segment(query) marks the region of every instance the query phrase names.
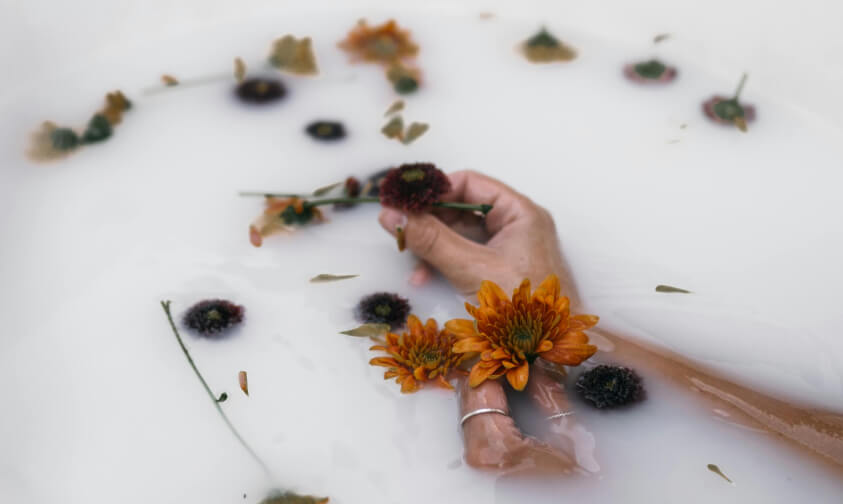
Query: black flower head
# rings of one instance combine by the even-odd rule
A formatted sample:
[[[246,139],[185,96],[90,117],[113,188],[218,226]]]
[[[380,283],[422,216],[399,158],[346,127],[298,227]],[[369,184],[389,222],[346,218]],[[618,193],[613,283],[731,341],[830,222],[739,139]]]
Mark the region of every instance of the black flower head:
[[[364,323],[380,323],[389,324],[393,330],[403,326],[410,312],[410,306],[407,299],[401,297],[396,294],[384,292],[378,292],[365,297],[358,304],[356,310],[356,314],[359,320]]]
[[[346,136],[346,132],[344,126],[341,122],[333,121],[316,121],[306,126],[306,131],[312,138],[323,141],[334,141],[342,139]]]
[[[264,78],[253,78],[242,81],[236,88],[236,94],[244,102],[256,104],[263,104],[272,102],[283,98],[286,94],[286,87],[279,81],[274,79]]]
[[[607,365],[600,365],[578,376],[576,383],[576,389],[584,400],[599,409],[620,407],[634,402],[643,398],[644,392],[640,377],[632,370],[624,367]]]
[[[413,164],[404,164],[391,170],[385,177],[380,186],[380,200],[383,205],[400,209],[411,212],[425,211],[440,199],[441,195],[449,191],[451,186],[448,177],[431,163],[415,163]]]
[[[215,299],[202,301],[190,307],[183,317],[183,324],[205,337],[215,338],[220,336],[230,328],[242,322],[244,311],[244,307],[234,304],[226,300]]]

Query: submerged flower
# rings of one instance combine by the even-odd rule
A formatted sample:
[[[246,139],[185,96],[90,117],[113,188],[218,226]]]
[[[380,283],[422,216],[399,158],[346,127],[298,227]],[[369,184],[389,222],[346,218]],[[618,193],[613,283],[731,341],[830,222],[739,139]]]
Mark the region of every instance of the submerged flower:
[[[252,78],[242,81],[236,88],[236,95],[243,101],[248,103],[259,104],[269,103],[283,98],[286,94],[286,87],[278,80],[266,78]]]
[[[339,47],[349,52],[354,59],[390,64],[402,59],[415,56],[420,48],[411,40],[409,31],[400,29],[395,20],[390,20],[381,25],[370,27],[365,20],[360,20],[355,28],[351,30],[345,40],[339,43]]]
[[[734,95],[731,99],[722,96],[716,95],[705,101],[702,106],[704,114],[714,121],[723,124],[734,124],[740,131],[747,132],[747,123],[755,119],[755,107],[748,105],[744,105],[739,102],[739,98],[747,79],[747,74],[744,74],[741,79]]]
[[[308,495],[301,495],[291,492],[279,492],[274,492],[262,500],[260,504],[325,504],[329,502],[329,497],[316,497]]]
[[[236,305],[226,300],[214,299],[212,300],[204,300],[192,306],[185,314],[183,318],[183,324],[203,336],[208,337],[213,337],[218,336],[225,331],[235,325],[243,321],[244,307]]]
[[[523,51],[527,59],[534,63],[546,63],[556,61],[570,61],[576,58],[577,52],[572,48],[567,46],[546,30],[543,27],[539,32],[527,40],[523,44]]]
[[[477,295],[480,303],[477,307],[466,302],[466,309],[475,320],[457,319],[446,322],[446,326],[459,340],[454,347],[454,353],[480,353],[480,360],[472,368],[469,379],[470,385],[475,388],[488,379],[497,379],[504,375],[515,390],[523,390],[529,379],[529,366],[538,356],[552,363],[573,366],[579,364],[593,355],[598,348],[588,343],[588,337],[584,331],[597,323],[598,317],[591,315],[569,315],[569,298],[560,295],[560,286],[558,278],[550,274],[531,295],[529,280],[525,279],[513,293],[511,301],[499,286],[489,281],[484,281]]]
[[[322,221],[323,216],[320,210],[306,201],[298,198],[282,198],[268,197],[266,201],[266,209],[250,227],[250,242],[257,247],[261,247],[263,237],[289,230],[294,226],[307,224],[313,220]]]
[[[450,190],[451,186],[448,177],[431,163],[415,163],[411,164],[404,164],[391,170],[380,184],[379,195],[383,205],[411,212],[424,211],[437,202],[442,195]]]
[[[667,83],[673,81],[677,75],[677,71],[675,67],[668,66],[657,60],[652,60],[626,65],[623,70],[625,76],[633,81],[641,83]]]
[[[335,121],[315,121],[308,125],[305,130],[312,138],[324,141],[333,141],[343,139],[346,135],[344,126],[341,122]]]
[[[384,379],[395,378],[397,383],[401,385],[401,393],[412,393],[419,389],[424,382],[433,381],[438,385],[450,389],[454,389],[447,380],[448,376],[466,357],[451,351],[457,338],[445,330],[440,331],[435,320],[429,318],[424,326],[416,316],[410,315],[407,320],[408,332],[401,334],[387,333],[385,344],[372,346],[371,350],[385,351],[389,356],[377,357],[370,360],[370,365],[386,367]]]
[[[576,382],[576,390],[587,402],[600,409],[619,407],[637,401],[643,397],[643,389],[640,377],[631,369],[618,366],[600,365],[579,376]]]
[[[378,292],[365,297],[359,302],[355,310],[357,317],[361,322],[368,323],[382,323],[389,324],[393,330],[403,326],[406,319],[411,309],[408,300],[393,293],[383,292]]]

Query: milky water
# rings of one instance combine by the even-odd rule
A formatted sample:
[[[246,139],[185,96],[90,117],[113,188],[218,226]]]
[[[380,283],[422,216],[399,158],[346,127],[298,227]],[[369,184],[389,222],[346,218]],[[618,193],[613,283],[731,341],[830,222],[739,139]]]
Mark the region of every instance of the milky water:
[[[3,403],[0,490],[9,502],[257,502],[267,488],[260,471],[225,429],[179,350],[157,301],[170,298],[177,314],[202,298],[225,297],[247,306],[246,322],[232,339],[214,342],[188,338],[189,348],[214,391],[229,393],[223,409],[277,475],[278,483],[344,503],[499,502],[557,502],[564,498],[598,502],[787,502],[810,495],[812,502],[835,502],[843,486],[827,466],[784,444],[777,436],[737,425],[732,418],[641,368],[649,393],[646,403],[618,414],[602,414],[574,402],[579,420],[595,437],[598,473],[525,482],[474,471],[463,463],[455,395],[435,389],[404,397],[371,366],[367,342],[336,334],[355,325],[351,309],[361,296],[380,289],[410,297],[415,313],[443,321],[463,314],[461,298],[441,281],[417,289],[406,283],[414,264],[376,224],[377,208],[358,208],[290,237],[272,237],[258,250],[248,243],[246,226],[261,209],[260,201],[235,196],[242,189],[304,191],[405,161],[432,161],[447,171],[472,168],[500,177],[551,210],[585,305],[605,327],[684,357],[702,367],[779,398],[843,412],[843,347],[835,333],[841,322],[835,287],[843,278],[836,181],[842,155],[838,135],[814,118],[748,87],[744,97],[760,110],[747,135],[707,123],[698,104],[713,92],[729,93],[738,77],[695,66],[680,38],[655,50],[648,42],[614,45],[563,24],[550,25],[582,54],[569,65],[531,66],[513,48],[537,27],[534,21],[409,13],[401,18],[422,45],[423,90],[406,101],[405,120],[429,122],[431,131],[408,147],[381,137],[382,113],[395,98],[377,67],[351,66],[335,45],[360,14],[285,14],[107,53],[32,88],[5,107],[2,232]],[[243,108],[225,83],[142,96],[162,72],[186,76],[223,72],[236,55],[256,64],[274,37],[289,32],[312,35],[322,74],[317,78],[287,78],[289,99],[265,108]],[[110,141],[49,165],[34,165],[22,157],[28,129],[44,119],[82,125],[107,89],[123,89],[136,103]],[[680,78],[673,86],[655,89],[636,87],[619,78],[622,63],[654,54],[680,65]],[[311,141],[301,130],[316,118],[343,120],[351,133],[346,142],[328,146]],[[319,273],[357,273],[360,278],[316,286],[306,280]],[[657,283],[694,290],[692,295],[656,294]],[[249,373],[250,397],[237,390],[239,370]],[[735,485],[705,469],[716,463]]]

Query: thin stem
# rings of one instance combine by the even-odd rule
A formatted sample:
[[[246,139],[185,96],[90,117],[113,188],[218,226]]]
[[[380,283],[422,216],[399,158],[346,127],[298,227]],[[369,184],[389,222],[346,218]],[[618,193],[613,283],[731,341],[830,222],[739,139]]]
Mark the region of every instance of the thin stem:
[[[381,201],[378,197],[338,197],[334,198],[330,198],[310,200],[306,203],[310,206],[319,206],[340,203],[352,204],[363,203],[377,203]],[[460,210],[473,211],[477,211],[485,215],[494,207],[488,204],[476,204],[453,202],[435,202],[433,206]],[[288,198],[297,197],[304,199],[310,196],[285,193],[269,193],[250,191],[239,192],[239,196],[254,196]]]
[[[337,197],[335,198],[328,198],[308,201],[306,205],[313,206],[318,206],[339,203],[377,203],[381,200],[377,197],[364,197],[360,198],[344,197]]]
[[[472,211],[478,211],[485,215],[494,207],[488,204],[482,204],[478,205],[474,204],[453,202],[438,202],[433,205],[438,207]]]
[[[736,101],[739,97],[743,89],[745,84],[748,77],[748,73],[744,73],[741,79],[735,92],[734,98]]]
[[[233,73],[229,72],[230,73],[203,76],[179,80],[177,84],[170,85],[166,84],[144,88],[141,93],[148,96],[171,90],[189,88],[223,81],[229,79],[234,80]]]
[[[167,317],[174,334],[189,364],[200,381],[216,409],[231,432],[245,449],[264,471],[266,475],[271,477],[271,473],[269,469],[256,453],[247,443],[238,432],[222,409],[216,397],[199,371],[183,341],[175,324],[170,309],[171,301],[161,301],[161,305]]]
[[[269,198],[271,197],[280,198],[298,198],[302,199],[307,198],[312,196],[308,195],[289,193],[270,193],[254,191],[242,191],[238,193],[241,196],[257,196]]]

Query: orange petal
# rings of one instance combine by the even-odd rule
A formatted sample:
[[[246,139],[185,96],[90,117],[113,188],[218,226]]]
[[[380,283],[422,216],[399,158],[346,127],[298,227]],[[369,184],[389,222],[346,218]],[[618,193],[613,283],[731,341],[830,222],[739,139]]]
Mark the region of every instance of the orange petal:
[[[552,274],[545,278],[533,294],[533,299],[542,299],[550,296],[554,300],[560,296],[560,285],[558,277]]]
[[[552,341],[548,340],[543,340],[539,345],[538,349],[537,347],[537,352],[540,353],[548,351],[552,349],[554,345]]]
[[[371,359],[369,363],[374,366],[393,367],[401,367],[398,363],[394,358],[388,357],[376,357]]]
[[[384,379],[388,379],[396,377],[400,375],[397,371],[393,370],[388,370],[384,372]]]
[[[436,335],[439,331],[437,322],[433,318],[429,318],[426,322],[424,328],[426,333],[432,335]]]
[[[490,358],[496,360],[509,359],[511,356],[510,352],[500,346],[491,353]]]
[[[451,350],[455,353],[484,352],[489,349],[489,342],[484,339],[476,338],[465,338],[456,342]]]
[[[488,378],[495,373],[496,370],[500,367],[500,363],[498,362],[483,366],[482,363],[475,364],[471,370],[469,377],[469,383],[471,387],[476,387],[483,383]]]
[[[529,364],[525,361],[520,367],[511,370],[506,373],[507,380],[514,389],[520,391],[526,387],[529,376]]]
[[[487,280],[482,282],[481,287],[477,294],[478,298],[482,306],[486,306],[495,307],[504,302],[509,302],[509,299],[506,294],[498,285],[493,282]]]
[[[572,366],[578,365],[593,355],[597,351],[597,347],[589,344],[573,343],[557,342],[553,349],[547,352],[541,353],[542,358],[554,363]]]
[[[415,379],[411,376],[407,376],[402,382],[401,391],[403,393],[412,393],[418,390],[418,385]]]
[[[414,369],[413,374],[414,378],[420,381],[425,381],[426,379],[425,369],[423,366],[419,366]]]
[[[474,326],[474,321],[466,319],[453,319],[445,322],[445,328],[452,334],[460,338],[475,336],[476,332]]]
[[[525,304],[529,303],[530,299],[530,289],[531,285],[529,279],[525,278],[520,285],[513,293],[512,299],[513,303],[517,302]]]
[[[262,244],[262,237],[260,233],[256,227],[253,225],[249,227],[249,232],[250,240],[251,244],[256,247],[260,247]]]
[[[557,344],[561,343],[570,344],[585,344],[589,342],[587,334],[581,331],[569,331],[571,330],[565,332],[562,336],[556,343]]]
[[[436,382],[439,386],[452,390],[454,390],[454,387],[445,379],[444,375],[439,375],[439,376]]]
[[[599,320],[599,316],[584,314],[571,317],[570,316],[571,326],[572,329],[587,329],[592,327],[596,325]]]
[[[416,316],[411,314],[407,319],[407,326],[409,333],[415,336],[421,337],[424,333],[422,324],[420,320]]]

